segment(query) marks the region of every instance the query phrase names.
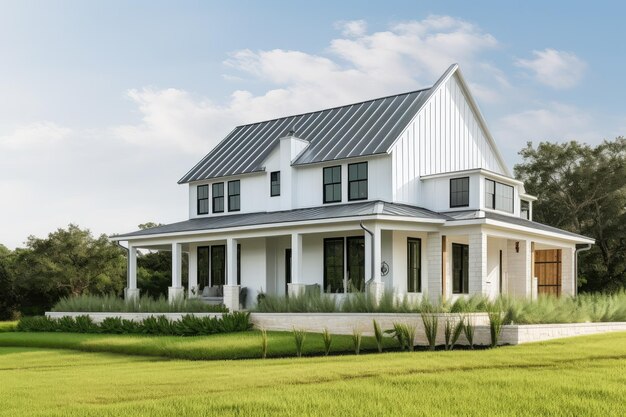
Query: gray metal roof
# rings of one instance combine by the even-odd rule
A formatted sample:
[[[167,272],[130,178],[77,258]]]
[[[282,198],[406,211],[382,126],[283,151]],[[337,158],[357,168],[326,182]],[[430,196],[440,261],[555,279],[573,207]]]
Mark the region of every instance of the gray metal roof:
[[[352,203],[282,211],[235,214],[198,218],[125,234],[112,236],[114,239],[155,235],[159,234],[221,229],[226,228],[267,224],[276,224],[303,221],[318,220],[347,217],[373,216],[378,214],[394,216],[406,216],[418,219],[425,219],[446,220],[448,217],[426,209],[402,204],[397,204],[378,201],[366,201],[368,202]]]
[[[538,222],[532,221],[518,217],[486,211],[464,210],[465,211],[446,212],[441,214],[449,217],[452,221],[457,220],[489,219],[502,222],[530,228],[569,236],[589,240],[593,240],[592,238],[547,225]]]
[[[310,143],[293,165],[300,165],[382,153],[386,152],[426,101],[431,90],[429,88],[338,107],[256,123],[238,126],[178,182],[182,183],[254,172],[264,171],[263,163],[279,140],[287,135],[289,131],[293,131],[295,136]]]

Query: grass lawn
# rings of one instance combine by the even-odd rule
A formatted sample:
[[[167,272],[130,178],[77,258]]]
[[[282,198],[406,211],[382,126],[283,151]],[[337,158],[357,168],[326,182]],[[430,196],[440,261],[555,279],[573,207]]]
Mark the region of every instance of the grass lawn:
[[[0,332],[9,332],[14,331],[17,324],[17,321],[9,322],[1,322],[0,320]]]
[[[261,336],[259,331],[244,332],[190,337],[166,336],[126,335],[61,333],[30,333],[12,332],[0,333],[0,346],[13,347],[31,347],[80,350],[82,351],[120,353],[130,355],[156,356],[179,359],[204,360],[253,358],[261,358]],[[295,346],[293,334],[289,332],[268,332],[268,357],[295,356]],[[321,334],[309,333],[306,337],[303,350],[304,355],[320,354],[325,351]],[[333,353],[354,352],[352,337],[345,335],[334,335],[331,347]],[[373,337],[363,337],[361,351],[376,351],[376,344]],[[385,338],[386,346],[396,348],[397,342],[390,338]]]
[[[306,415],[310,416],[475,415],[588,415],[623,416],[626,411],[626,333],[615,333],[486,350],[468,351],[399,353],[259,360],[222,361],[192,361],[31,347],[0,347],[0,416],[143,416],[196,415],[259,416]],[[153,338],[140,338],[143,344],[152,344]]]

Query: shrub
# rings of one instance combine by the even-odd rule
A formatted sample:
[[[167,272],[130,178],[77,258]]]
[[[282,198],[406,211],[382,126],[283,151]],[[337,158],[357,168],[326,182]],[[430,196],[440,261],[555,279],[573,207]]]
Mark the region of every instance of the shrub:
[[[424,327],[426,337],[428,341],[430,350],[435,350],[436,344],[436,338],[438,330],[438,318],[436,314],[426,313],[422,312],[421,316]]]
[[[326,357],[329,354],[332,342],[332,336],[328,329],[326,327],[322,333],[322,336],[324,344],[324,350]]]
[[[361,346],[362,338],[362,332],[355,328],[356,329],[353,329],[352,339],[355,352],[356,355],[359,355]]]
[[[383,339],[384,335],[382,330],[378,322],[374,319],[373,322],[375,341],[376,339],[377,348],[379,353],[382,353],[383,349]]]
[[[468,342],[470,349],[474,349],[474,325],[470,319],[465,317],[462,319],[463,323],[463,331],[466,338]]]
[[[38,316],[34,317],[22,317],[19,321],[16,327],[16,331],[27,332],[51,332],[56,330],[56,321],[46,316]]]
[[[306,335],[306,331],[301,329],[296,329],[294,326],[293,331],[297,357],[301,357],[304,343]]]

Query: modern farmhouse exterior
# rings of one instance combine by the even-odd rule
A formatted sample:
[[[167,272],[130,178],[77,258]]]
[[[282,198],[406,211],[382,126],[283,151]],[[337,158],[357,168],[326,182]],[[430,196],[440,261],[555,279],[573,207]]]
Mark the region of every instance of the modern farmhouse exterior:
[[[187,294],[223,303],[232,310],[253,306],[259,292],[278,295],[300,293],[312,285],[340,297],[349,291],[366,290],[379,297],[386,289],[408,297],[455,298],[473,294],[533,297],[538,293],[574,294],[576,290],[576,246],[594,243],[592,239],[531,221],[534,197],[525,193],[524,183],[512,178],[457,65],[451,66],[432,88],[237,127],[178,182],[189,186],[189,220],[112,237],[115,241],[128,241],[129,261],[126,297],[138,296],[136,269],[137,249],[166,250],[172,253],[172,281],[169,298],[183,295],[182,254],[188,254]]]

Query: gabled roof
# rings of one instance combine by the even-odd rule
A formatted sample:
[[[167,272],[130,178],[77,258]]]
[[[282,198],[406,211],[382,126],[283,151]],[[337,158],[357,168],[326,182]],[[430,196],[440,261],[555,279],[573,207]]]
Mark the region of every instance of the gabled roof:
[[[202,231],[239,227],[265,225],[272,225],[279,226],[285,223],[354,217],[381,215],[400,217],[411,217],[417,220],[428,221],[439,220],[442,224],[448,217],[426,209],[414,206],[378,201],[369,201],[365,202],[353,203],[271,212],[246,213],[198,218],[115,236],[110,237],[115,240],[120,240],[128,238],[174,233]]]

